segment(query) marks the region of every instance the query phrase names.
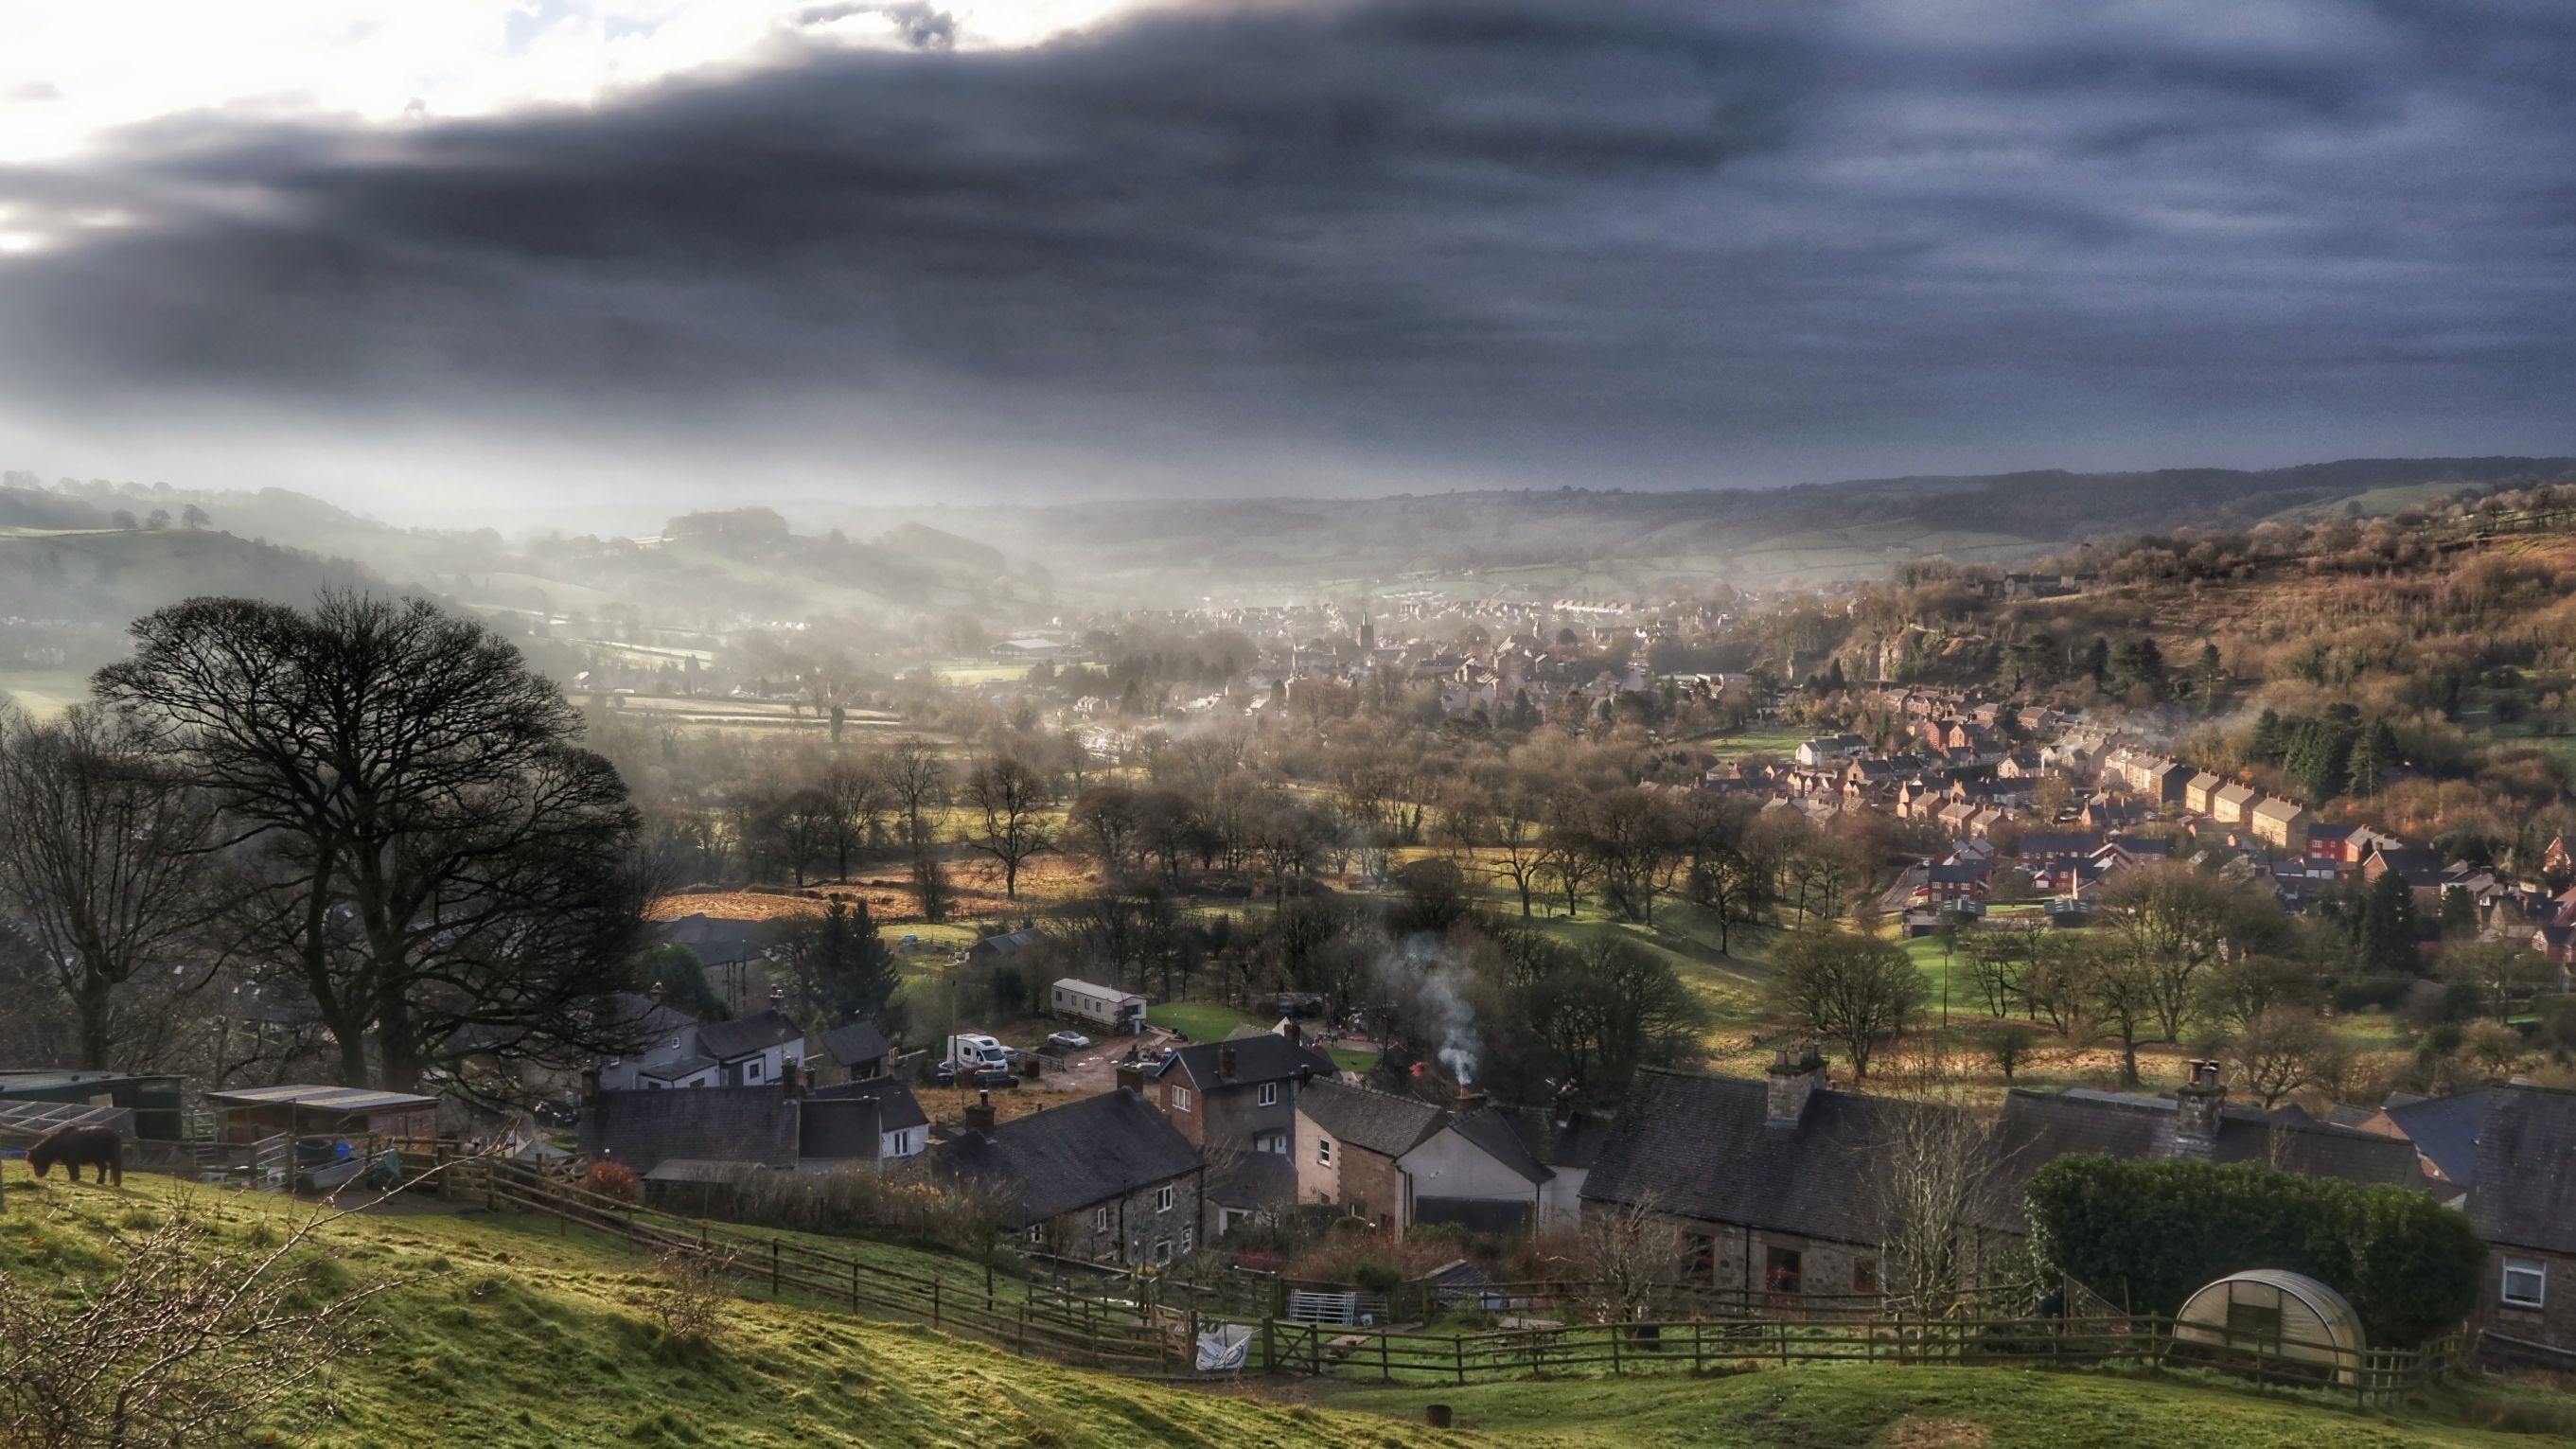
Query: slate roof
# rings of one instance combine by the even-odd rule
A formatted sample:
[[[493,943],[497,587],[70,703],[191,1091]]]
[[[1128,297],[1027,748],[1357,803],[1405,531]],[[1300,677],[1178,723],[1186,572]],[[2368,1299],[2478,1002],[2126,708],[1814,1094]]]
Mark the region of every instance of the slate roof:
[[[1588,1170],[1594,1165],[1614,1119],[1601,1114],[1577,1113],[1560,1125],[1553,1113],[1542,1108],[1496,1109],[1507,1114],[1525,1145],[1538,1160],[1556,1170]]]
[[[927,1125],[929,1120],[909,1085],[893,1077],[882,1075],[811,1090],[806,1100],[874,1100],[881,1104],[882,1130],[889,1132]]]
[[[699,1054],[693,1054],[657,1064],[639,1066],[636,1073],[640,1077],[666,1081],[681,1080],[719,1065],[715,1058]]]
[[[1297,1108],[1335,1141],[1396,1158],[1437,1134],[1446,1115],[1438,1105],[1415,1098],[1320,1079],[1309,1082],[1298,1097]]]
[[[874,1061],[881,1061],[891,1050],[890,1044],[873,1020],[860,1019],[821,1033],[815,1038],[822,1052],[843,1067],[852,1067]]]
[[[2386,1114],[2416,1147],[2449,1181],[2463,1188],[2474,1187],[2479,1157],[2479,1143],[2489,1103],[2487,1088],[2448,1096],[2386,1106]]]
[[[2372,854],[2385,868],[2399,874],[2412,886],[2423,888],[2443,884],[2446,880],[2445,865],[2438,851],[2421,847],[2378,847]]]
[[[1640,1073],[1628,1104],[1615,1121],[1581,1192],[1585,1201],[1645,1203],[1679,1216],[1858,1244],[1877,1242],[1880,1227],[1867,1192],[1872,1148],[1885,1138],[1886,1114],[1899,1105],[1887,1099],[1826,1090],[1813,1091],[1796,1125],[1768,1125],[1765,1081],[1649,1070]]]
[[[818,1097],[797,1102],[799,1157],[820,1160],[871,1159],[879,1155],[883,1130],[881,1101],[874,1097],[828,1099]]]
[[[1197,1150],[1161,1113],[1129,1091],[1115,1091],[998,1124],[991,1134],[965,1134],[935,1149],[940,1170],[989,1187],[1003,1194],[1009,1226],[1022,1228],[1199,1171],[1203,1162]]]
[[[1527,1181],[1536,1184],[1552,1178],[1555,1174],[1534,1155],[1518,1134],[1508,1116],[1488,1108],[1465,1115],[1450,1123],[1451,1130]]]
[[[2076,1089],[2058,1094],[2017,1088],[2008,1096],[1995,1133],[2007,1189],[2000,1195],[1998,1227],[2023,1230],[2019,1205],[2022,1187],[2041,1166],[2059,1156],[2088,1151],[2126,1158],[2149,1159],[2178,1157],[2174,1099]],[[2318,1121],[2293,1107],[2267,1113],[2248,1105],[2225,1106],[2209,1160],[2224,1163],[2270,1163],[2304,1176],[2338,1178],[2361,1183],[2422,1187],[2424,1180],[2412,1146],[2398,1139]]]
[[[1292,1205],[1296,1200],[1296,1171],[1293,1159],[1281,1152],[1241,1152],[1226,1154],[1209,1165],[1203,1195],[1213,1203],[1230,1208],[1273,1209]]]
[[[780,1011],[770,1008],[753,1015],[735,1020],[703,1023],[698,1026],[698,1038],[701,1051],[720,1060],[729,1061],[749,1056],[773,1046],[802,1038],[802,1029]]]
[[[656,1042],[680,1036],[698,1024],[696,1017],[636,992],[613,992],[600,997],[592,1007],[594,1023],[604,1032],[612,1033],[631,1050],[645,1048]]]
[[[757,958],[764,953],[765,940],[770,928],[766,922],[725,919],[697,913],[659,923],[664,941],[689,946],[704,965],[716,965]]]
[[[1337,1069],[1329,1055],[1271,1031],[1221,1042],[1195,1043],[1176,1050],[1156,1069],[1157,1078],[1179,1069],[1190,1083],[1202,1091],[1267,1082],[1283,1081],[1293,1077],[1301,1067],[1309,1069],[1319,1078],[1330,1078]],[[1234,1053],[1234,1072],[1221,1078],[1217,1070],[1222,1051]]]
[[[2469,1208],[2471,1219],[2481,1236],[2498,1245],[2576,1255],[2576,1091],[2517,1085],[2490,1087]]]
[[[2017,844],[2017,856],[2024,861],[2063,856],[2089,856],[2101,848],[2103,842],[2101,836],[2091,833],[2043,832],[2027,832],[2021,836]]]
[[[757,1086],[680,1090],[645,1089],[601,1092],[584,1110],[580,1133],[584,1154],[616,1160],[644,1176],[668,1158],[790,1166],[798,1160],[798,1118],[776,1086]]]

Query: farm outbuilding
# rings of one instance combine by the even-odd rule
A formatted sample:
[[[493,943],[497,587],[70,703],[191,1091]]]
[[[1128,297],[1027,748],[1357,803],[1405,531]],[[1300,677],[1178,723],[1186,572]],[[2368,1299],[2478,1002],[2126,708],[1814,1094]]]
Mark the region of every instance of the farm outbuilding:
[[[1146,996],[1071,978],[1056,980],[1050,991],[1050,1009],[1057,1014],[1096,1024],[1113,1032],[1131,1034],[1142,1031],[1149,1002]]]
[[[2232,1274],[2195,1291],[2176,1314],[2176,1341],[2315,1367],[2318,1378],[2345,1385],[2357,1383],[2367,1344],[2360,1318],[2344,1296],[2315,1279],[2282,1270],[2257,1269]]]

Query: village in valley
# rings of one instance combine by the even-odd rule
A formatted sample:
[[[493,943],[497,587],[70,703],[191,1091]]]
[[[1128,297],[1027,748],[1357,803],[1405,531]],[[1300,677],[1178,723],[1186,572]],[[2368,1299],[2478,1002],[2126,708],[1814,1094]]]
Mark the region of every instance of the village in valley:
[[[2474,527],[2480,550],[2557,549],[2555,486],[2475,490],[2371,534],[2340,523],[2089,548],[2053,572],[1912,562],[1880,582],[1610,603],[1421,582],[1317,606],[1199,606],[1020,627],[966,662],[945,630],[863,661],[831,638],[625,621],[614,645],[579,620],[327,599],[315,614],[163,610],[66,724],[22,721],[9,786],[19,819],[60,815],[59,761],[150,761],[176,737],[237,793],[202,796],[194,772],[122,776],[116,806],[168,836],[151,903],[188,922],[64,956],[99,985],[11,1041],[24,1066],[0,1074],[0,1133],[25,1148],[103,1132],[118,1166],[175,1180],[544,1225],[658,1255],[677,1286],[710,1265],[803,1311],[924,1318],[1017,1351],[1201,1377],[1452,1382],[1748,1355],[2104,1362],[2146,1354],[2398,1405],[2468,1373],[2540,1381],[2576,1362],[2576,1177],[2573,813],[2543,750],[2479,721],[2556,709],[2548,668],[2480,673],[2433,705],[2403,668],[2311,697],[2304,621],[2191,639],[2148,621],[2187,583],[2161,560],[2195,549],[2229,589],[2303,589],[2318,612],[2432,583],[2422,539]],[[248,802],[310,786],[260,753],[271,720],[207,713],[229,689],[186,662],[254,616],[307,632],[313,670],[364,668],[355,638],[412,629],[578,663],[559,693],[504,655],[445,709],[515,709],[529,771],[577,736],[635,804],[596,794],[591,828],[642,853],[531,859],[531,882],[447,856],[417,857],[350,917],[434,890],[458,926],[401,937],[406,983],[350,1010],[376,948],[329,928],[319,963],[290,970],[297,859],[235,844],[223,875],[196,864]],[[69,930],[80,898],[22,846],[9,887],[31,930]],[[2499,596],[2551,599],[2555,576],[2526,561]],[[2108,1189],[2135,1199],[2125,1229],[2084,1206]],[[173,986],[142,965],[195,959],[207,968]],[[99,1048],[47,1064],[45,1037]]]

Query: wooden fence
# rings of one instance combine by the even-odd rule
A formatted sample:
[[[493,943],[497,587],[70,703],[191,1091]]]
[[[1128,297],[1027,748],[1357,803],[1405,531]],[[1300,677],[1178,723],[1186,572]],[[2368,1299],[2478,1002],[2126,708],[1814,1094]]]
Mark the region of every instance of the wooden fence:
[[[2421,1351],[2361,1350],[2290,1340],[2231,1340],[2224,1330],[2162,1318],[1909,1320],[1775,1317],[1754,1319],[1562,1324],[1534,1322],[1478,1333],[1366,1332],[1275,1320],[1262,1324],[1261,1363],[1270,1372],[1418,1383],[1465,1383],[1566,1374],[1627,1373],[1819,1362],[1877,1362],[1901,1364],[2097,1366],[2107,1364],[2213,1367],[2265,1384],[2346,1396],[2364,1408],[2394,1403],[2448,1371],[2458,1356],[2458,1340],[2447,1338]]]
[[[441,1189],[601,1233],[644,1252],[685,1252],[718,1263],[739,1285],[799,1296],[865,1316],[921,1322],[1030,1355],[1137,1375],[1188,1374],[1201,1327],[1238,1321],[1258,1331],[1252,1363],[1271,1374],[1450,1385],[1560,1375],[1625,1374],[1816,1362],[1879,1362],[1897,1364],[2213,1367],[2268,1385],[2348,1397],[2362,1409],[2395,1403],[2449,1371],[2460,1353],[2456,1337],[2416,1351],[2351,1349],[2292,1340],[2232,1340],[2224,1329],[2149,1316],[1912,1318],[1834,1300],[1709,1294],[1714,1313],[1649,1321],[1593,1323],[1507,1318],[1493,1330],[1440,1333],[1293,1321],[1274,1307],[1246,1315],[1207,1312],[1171,1281],[1114,1280],[1131,1298],[986,1273],[982,1286],[911,1274],[755,1229],[688,1219],[609,1198],[525,1164],[485,1159],[451,1164]],[[1485,1284],[1474,1289],[1527,1303],[1541,1284]],[[1249,1280],[1265,1296],[1298,1290],[1284,1280]]]

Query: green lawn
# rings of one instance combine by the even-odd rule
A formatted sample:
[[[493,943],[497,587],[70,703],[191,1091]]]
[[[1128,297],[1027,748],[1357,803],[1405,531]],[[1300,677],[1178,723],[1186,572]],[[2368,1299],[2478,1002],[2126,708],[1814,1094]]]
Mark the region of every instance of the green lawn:
[[[2060,1373],[2008,1369],[1813,1365],[1704,1378],[1682,1376],[1353,1391],[1328,1395],[1327,1403],[1418,1423],[1427,1402],[1450,1404],[1460,1430],[1566,1449],[1615,1449],[1648,1444],[1675,1449],[2128,1449],[2159,1445],[2209,1446],[2213,1449],[2517,1449],[2550,1439],[2470,1430],[2422,1419],[2368,1415],[2310,1400],[2259,1397],[2246,1389],[2192,1375]]]
[[[1233,1008],[1212,1003],[1183,1001],[1156,1004],[1149,1007],[1147,1017],[1149,1024],[1182,1031],[1193,1041],[1215,1041],[1224,1039],[1240,1026],[1248,1025],[1266,1027],[1272,1024]]]

